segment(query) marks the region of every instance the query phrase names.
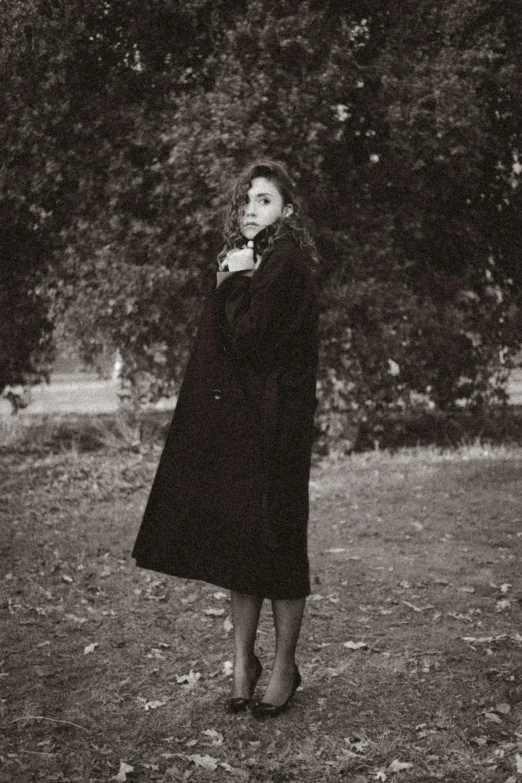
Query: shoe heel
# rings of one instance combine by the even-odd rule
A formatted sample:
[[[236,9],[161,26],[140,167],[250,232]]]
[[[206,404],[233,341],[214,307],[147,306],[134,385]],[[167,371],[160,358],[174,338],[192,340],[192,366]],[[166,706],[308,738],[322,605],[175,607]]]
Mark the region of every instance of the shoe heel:
[[[255,718],[260,719],[277,717],[279,715],[287,711],[289,704],[291,700],[302,683],[302,678],[299,670],[296,664],[290,695],[282,705],[273,705],[269,703],[261,701],[253,704],[251,708],[252,713]]]
[[[250,690],[249,698],[239,697],[232,697],[228,699],[225,704],[225,711],[231,714],[237,714],[246,711],[250,704],[256,688],[259,679],[262,673],[263,668],[259,658],[255,655],[255,672],[253,681]]]

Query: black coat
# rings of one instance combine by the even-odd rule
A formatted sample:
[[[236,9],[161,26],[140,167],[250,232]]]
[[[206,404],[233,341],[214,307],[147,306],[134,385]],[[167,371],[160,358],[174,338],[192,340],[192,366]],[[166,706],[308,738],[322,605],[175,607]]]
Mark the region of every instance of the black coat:
[[[305,597],[310,591],[307,549],[308,489],[316,396],[317,336],[317,297],[307,254],[287,235],[279,238],[252,276],[232,272],[211,294],[205,306],[195,346],[185,372],[183,383],[133,552],[139,566],[176,576],[201,580],[236,591],[274,599]]]

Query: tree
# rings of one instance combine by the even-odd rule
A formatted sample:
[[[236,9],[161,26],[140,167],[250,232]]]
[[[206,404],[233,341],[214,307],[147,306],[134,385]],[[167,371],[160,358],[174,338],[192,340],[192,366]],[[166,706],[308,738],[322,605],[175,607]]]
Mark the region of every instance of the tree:
[[[367,65],[363,88],[366,118],[380,108],[376,131],[370,124],[372,168],[357,164],[360,145],[354,140],[361,117],[353,100],[345,100],[342,118],[346,129],[330,150],[332,171],[355,170],[355,187],[349,190],[342,174],[337,177],[337,193],[345,182],[345,201],[360,205],[361,220],[349,218],[362,229],[357,246],[367,248],[359,266],[353,264],[347,279],[344,265],[329,279],[329,335],[324,344],[329,347],[327,365],[335,369],[334,384],[346,390],[347,404],[355,405],[363,417],[375,409],[375,402],[407,404],[412,390],[426,394],[441,408],[452,407],[460,398],[477,405],[503,395],[510,355],[520,346],[520,276],[515,270],[519,230],[515,230],[514,214],[520,211],[518,151],[520,147],[520,47],[521,15],[507,4],[492,2],[460,2],[440,4],[425,2],[376,5],[370,35],[379,40]],[[342,297],[356,305],[355,318],[345,317],[350,340],[341,340],[335,329]],[[352,358],[359,377],[371,380],[369,386],[341,372],[347,356]],[[395,303],[387,315],[379,306],[387,301],[371,281],[392,293]],[[383,216],[380,234],[373,231],[367,217]],[[363,391],[363,401],[349,399],[355,391]],[[392,360],[393,376],[388,378],[387,358]],[[498,219],[508,211],[509,221]],[[353,293],[358,287],[364,299]]]
[[[129,379],[149,397],[165,393],[177,382],[196,326],[202,294],[211,283],[215,257],[220,247],[219,216],[231,174],[254,156],[279,157],[298,173],[322,256],[322,421],[328,437],[342,436],[346,423],[375,417],[383,410],[407,405],[419,393],[443,409],[463,400],[478,405],[501,395],[510,356],[520,344],[520,266],[521,44],[522,12],[503,0],[368,0],[362,3],[311,0],[298,4],[271,0],[192,2],[99,0],[86,8],[75,0],[53,5],[29,1],[15,4],[4,59],[15,76],[13,88],[3,85],[10,106],[5,136],[10,153],[1,171],[12,202],[31,205],[54,262],[48,285],[55,313],[81,340],[87,359],[107,343],[120,347]],[[36,45],[39,58],[29,60]]]
[[[58,295],[68,290],[70,247],[80,248],[86,234],[93,254],[110,244],[114,249],[129,229],[139,238],[144,217],[152,221],[155,213],[146,205],[155,177],[139,181],[144,157],[150,162],[152,157],[142,138],[154,145],[157,119],[149,127],[141,121],[150,109],[160,114],[165,81],[183,86],[186,67],[198,59],[198,47],[204,47],[211,31],[204,20],[210,4],[199,0],[187,3],[157,2],[147,5],[127,0],[97,0],[86,5],[75,0],[64,0],[52,4],[42,0],[16,0],[2,11],[0,56],[2,121],[0,129],[0,224],[6,227],[0,238],[0,257],[4,322],[0,385],[17,379],[21,372],[37,369],[38,350],[49,350],[52,330],[49,313],[56,319],[67,303]],[[85,355],[92,353],[93,344],[87,340]],[[107,208],[120,211],[107,219]],[[79,284],[82,272],[76,269]]]

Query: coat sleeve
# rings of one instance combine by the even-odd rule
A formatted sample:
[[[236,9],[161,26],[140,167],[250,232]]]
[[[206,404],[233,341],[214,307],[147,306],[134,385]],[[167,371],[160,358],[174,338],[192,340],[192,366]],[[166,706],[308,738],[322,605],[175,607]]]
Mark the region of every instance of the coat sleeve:
[[[270,363],[271,358],[275,356],[278,346],[286,337],[306,295],[307,287],[306,269],[298,252],[293,243],[283,242],[276,245],[272,253],[252,276],[248,277],[240,273],[232,275],[221,283],[217,293],[222,299],[222,324],[226,339],[236,351],[248,358]]]

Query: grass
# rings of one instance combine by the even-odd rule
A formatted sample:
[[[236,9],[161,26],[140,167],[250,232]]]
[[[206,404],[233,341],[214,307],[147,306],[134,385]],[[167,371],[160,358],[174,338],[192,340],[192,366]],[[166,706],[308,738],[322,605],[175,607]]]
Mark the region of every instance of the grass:
[[[143,410],[137,415],[124,408],[115,412],[99,413],[37,414],[13,416],[0,416],[0,450],[52,452],[57,453],[65,450],[94,451],[107,447],[114,449],[148,447],[162,444],[172,417],[172,409]],[[373,424],[360,426],[352,449],[357,452],[364,452],[376,448],[394,451],[405,447],[428,446],[451,448],[483,442],[497,445],[522,446],[522,405],[512,405],[508,407],[489,408],[484,411],[457,410],[450,413],[420,409],[408,411],[400,415],[392,414]],[[325,451],[323,443],[318,439],[318,452]]]
[[[228,600],[218,588],[137,570],[129,556],[159,455],[158,437],[166,424],[162,417],[141,427],[142,446],[138,447],[133,423],[100,418],[90,422],[46,420],[4,438],[0,452],[2,539],[0,550],[0,607],[2,630],[0,661],[0,780],[12,783],[101,783],[117,777],[122,761],[134,769],[119,775],[129,781],[247,781],[251,783],[370,783],[374,781],[516,783],[522,778],[521,652],[522,448],[516,445],[490,445],[478,442],[450,450],[433,446],[361,453],[315,461],[311,482],[310,554],[314,586],[301,637],[299,661],[304,683],[286,716],[260,725],[249,716],[227,716],[222,709],[230,684],[224,665],[233,657]],[[264,606],[257,648],[265,666],[260,692],[274,651],[269,605]]]

